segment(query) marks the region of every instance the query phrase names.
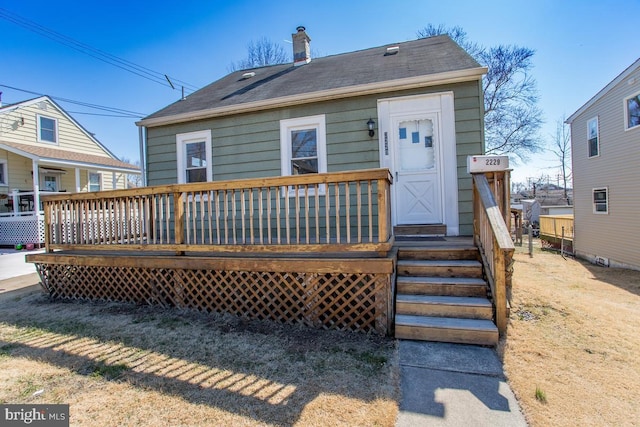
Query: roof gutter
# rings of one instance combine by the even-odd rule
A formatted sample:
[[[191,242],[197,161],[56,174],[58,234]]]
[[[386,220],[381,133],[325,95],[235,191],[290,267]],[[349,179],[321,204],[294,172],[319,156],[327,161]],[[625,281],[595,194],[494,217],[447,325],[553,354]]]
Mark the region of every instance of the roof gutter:
[[[402,90],[461,82],[480,79],[487,71],[486,67],[475,68],[448,72],[379,82],[293,95],[208,109],[179,114],[170,116],[146,119],[136,122],[137,126],[153,127],[223,116],[256,111],[338,99],[387,92],[393,90]]]

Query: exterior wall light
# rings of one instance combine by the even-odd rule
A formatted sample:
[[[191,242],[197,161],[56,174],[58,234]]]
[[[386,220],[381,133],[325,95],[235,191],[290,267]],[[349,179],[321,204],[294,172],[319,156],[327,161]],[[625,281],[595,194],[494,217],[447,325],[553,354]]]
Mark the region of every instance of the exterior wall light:
[[[369,132],[369,136],[372,137],[375,135],[374,126],[375,128],[375,122],[370,118],[366,124],[367,124],[368,132]]]

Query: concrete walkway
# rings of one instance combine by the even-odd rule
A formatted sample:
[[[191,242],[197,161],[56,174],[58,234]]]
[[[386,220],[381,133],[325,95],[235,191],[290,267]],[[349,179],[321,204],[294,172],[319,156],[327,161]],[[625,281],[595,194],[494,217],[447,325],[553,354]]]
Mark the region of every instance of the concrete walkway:
[[[501,363],[493,349],[476,346],[403,340],[399,340],[399,349],[401,393],[400,410],[396,425],[400,427],[435,426],[457,426],[526,427],[527,424],[513,393],[505,379]]]
[[[11,249],[0,249],[0,300],[17,297],[31,293],[43,291],[39,284],[40,280],[35,268],[34,264],[25,262],[25,256],[29,253],[34,253],[41,252],[44,250],[32,251],[18,251]]]

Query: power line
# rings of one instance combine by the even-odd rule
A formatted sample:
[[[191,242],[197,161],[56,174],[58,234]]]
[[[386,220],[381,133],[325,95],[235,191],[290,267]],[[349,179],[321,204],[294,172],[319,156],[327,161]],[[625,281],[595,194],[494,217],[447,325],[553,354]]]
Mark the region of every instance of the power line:
[[[0,17],[19,26],[92,57],[99,60],[166,87],[172,87],[167,83],[166,74],[155,71],[127,60],[123,59],[62,34],[8,11],[0,7]],[[198,89],[197,87],[181,80],[172,77],[172,81],[179,83],[186,89],[192,92]]]
[[[78,114],[96,116],[108,117],[117,118],[134,118],[137,116],[125,115],[106,114],[96,113],[83,112],[75,111],[66,111],[69,113],[74,114]]]
[[[112,107],[104,106],[96,104],[93,104],[81,101],[77,101],[66,98],[59,97],[48,95],[47,96],[57,101],[68,103],[85,107],[110,112],[121,116],[112,116],[115,117],[143,118],[148,114]],[[0,87],[2,87],[38,96],[46,96],[44,94],[3,84],[0,84]],[[92,114],[90,113],[79,113],[82,114]]]

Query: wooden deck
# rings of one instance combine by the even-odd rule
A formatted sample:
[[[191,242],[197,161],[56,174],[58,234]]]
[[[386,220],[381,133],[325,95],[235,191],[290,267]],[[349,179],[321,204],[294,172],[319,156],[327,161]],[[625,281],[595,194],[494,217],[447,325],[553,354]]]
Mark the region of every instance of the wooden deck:
[[[500,210],[504,200],[493,196],[508,187],[508,181],[492,179],[493,189],[485,177],[474,177],[475,193],[476,232],[474,237],[424,236],[424,230],[397,238],[392,234],[390,207],[391,177],[387,169],[376,170],[165,186],[93,193],[59,195],[44,197],[46,253],[28,255],[26,260],[35,264],[44,288],[53,298],[115,301],[177,307],[306,325],[318,328],[393,334],[396,311],[396,281],[399,251],[408,259],[419,255],[422,260],[476,257],[473,274],[486,275],[493,303],[492,315],[483,308],[482,317],[493,317],[498,327],[485,338],[470,337],[469,342],[491,344],[506,328],[506,289],[513,246]],[[466,274],[453,265],[444,266],[449,276]],[[451,335],[457,342],[469,333]],[[449,334],[439,332],[436,336],[441,339]],[[411,336],[419,336],[412,325]],[[439,283],[441,290],[451,285]]]

